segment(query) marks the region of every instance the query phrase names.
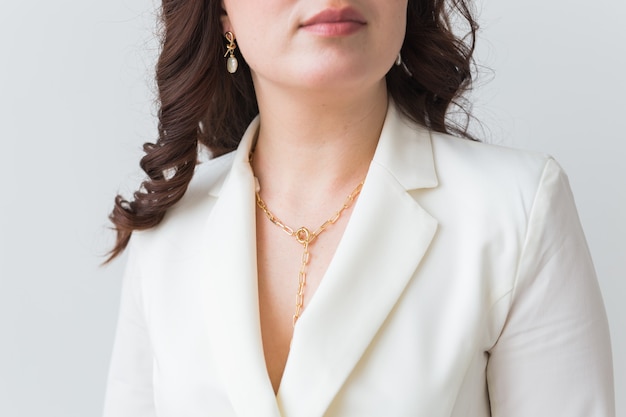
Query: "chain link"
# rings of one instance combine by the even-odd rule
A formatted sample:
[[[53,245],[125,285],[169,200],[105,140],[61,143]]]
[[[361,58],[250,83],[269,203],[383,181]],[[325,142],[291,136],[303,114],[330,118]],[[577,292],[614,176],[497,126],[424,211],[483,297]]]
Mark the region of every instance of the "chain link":
[[[304,293],[307,277],[307,269],[310,259],[309,247],[316,237],[326,230],[329,226],[336,223],[343,213],[346,210],[351,206],[363,187],[364,181],[361,181],[353,191],[347,196],[341,209],[335,213],[332,217],[327,220],[316,230],[312,233],[307,227],[301,227],[296,230],[286,225],[269,210],[266,204],[261,197],[259,191],[256,192],[256,202],[258,207],[264,212],[266,216],[272,223],[280,228],[287,234],[295,238],[297,242],[303,245],[303,252],[298,280],[298,290],[296,296],[296,305],[295,312],[293,316],[293,325],[294,327],[301,314],[304,304]]]

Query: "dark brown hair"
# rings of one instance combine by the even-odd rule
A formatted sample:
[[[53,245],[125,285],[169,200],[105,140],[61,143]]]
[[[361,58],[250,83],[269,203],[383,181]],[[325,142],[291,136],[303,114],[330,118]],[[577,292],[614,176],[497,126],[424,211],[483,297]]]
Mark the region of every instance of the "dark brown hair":
[[[228,74],[224,61],[225,46],[220,19],[223,12],[220,0],[163,0],[161,14],[162,24],[161,51],[156,68],[159,108],[158,141],[144,144],[145,155],[139,164],[148,176],[130,201],[118,195],[110,217],[118,236],[107,262],[119,255],[126,247],[133,231],[148,229],[160,223],[168,209],[182,198],[193,175],[200,143],[209,148],[214,157],[236,149],[245,129],[259,111],[249,68],[243,57],[239,56],[239,70],[234,74]],[[408,0],[406,38],[401,49],[403,65],[393,67],[386,76],[388,91],[400,110],[409,118],[435,131],[471,138],[467,130],[467,123],[454,122],[448,117],[451,109],[456,107],[469,121],[469,115],[460,101],[472,83],[472,57],[477,26],[472,16],[469,0]],[[463,23],[467,35],[457,36],[453,24]]]

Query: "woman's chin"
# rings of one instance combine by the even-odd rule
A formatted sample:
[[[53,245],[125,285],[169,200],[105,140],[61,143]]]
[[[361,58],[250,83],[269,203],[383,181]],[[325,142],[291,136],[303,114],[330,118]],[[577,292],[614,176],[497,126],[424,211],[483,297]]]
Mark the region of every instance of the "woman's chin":
[[[384,79],[384,74],[374,74],[367,70],[366,65],[343,65],[339,64],[333,65],[328,64],[324,65],[310,66],[305,71],[304,66],[291,77],[289,77],[296,88],[320,92],[328,92],[337,95],[344,91],[348,91],[368,88]]]

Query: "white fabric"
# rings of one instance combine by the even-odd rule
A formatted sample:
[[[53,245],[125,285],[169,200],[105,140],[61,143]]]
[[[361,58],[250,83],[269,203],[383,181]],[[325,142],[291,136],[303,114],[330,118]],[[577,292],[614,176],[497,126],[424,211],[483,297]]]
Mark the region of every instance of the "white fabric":
[[[322,417],[449,417],[614,417],[613,382],[608,327],[596,278],[566,178],[559,166],[549,157],[433,134],[408,122],[390,105],[379,145],[345,233],[323,280],[298,322],[278,396],[274,395],[265,367],[260,331],[256,270],[254,179],[248,161],[249,148],[259,123],[253,121],[237,151],[200,165],[187,193],[157,228],[133,234],[105,405],[105,417]]]

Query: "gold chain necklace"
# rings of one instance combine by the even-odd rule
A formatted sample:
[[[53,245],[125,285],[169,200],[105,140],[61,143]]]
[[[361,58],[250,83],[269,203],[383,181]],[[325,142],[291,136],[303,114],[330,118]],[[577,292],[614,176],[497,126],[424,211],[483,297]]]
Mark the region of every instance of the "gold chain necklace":
[[[258,206],[272,223],[279,227],[290,236],[294,237],[299,244],[303,245],[303,252],[298,281],[298,289],[296,299],[296,308],[293,317],[293,325],[294,327],[301,314],[304,302],[304,290],[306,283],[306,271],[309,260],[309,246],[315,239],[318,236],[331,225],[337,222],[344,211],[350,207],[355,199],[361,191],[364,181],[361,181],[353,191],[347,196],[341,209],[335,213],[332,217],[327,220],[316,230],[312,233],[307,227],[301,227],[296,230],[286,225],[271,212],[261,197],[259,191],[256,191],[256,201]]]

